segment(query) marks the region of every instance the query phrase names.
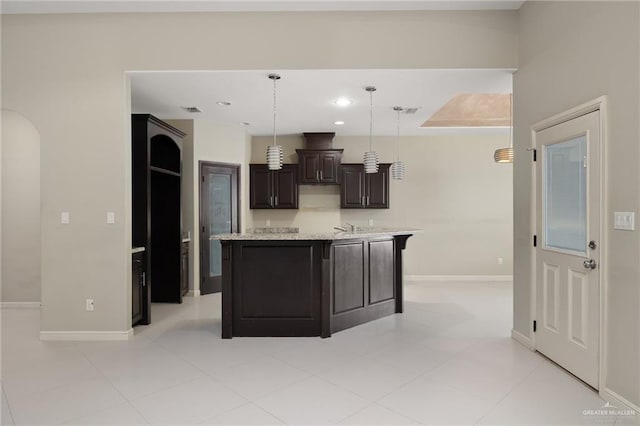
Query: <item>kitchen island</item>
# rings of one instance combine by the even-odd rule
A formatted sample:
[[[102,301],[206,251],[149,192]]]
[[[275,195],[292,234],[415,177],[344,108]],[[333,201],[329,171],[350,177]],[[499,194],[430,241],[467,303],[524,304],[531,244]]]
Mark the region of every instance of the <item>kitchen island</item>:
[[[407,239],[418,230],[402,228],[368,228],[352,232],[326,233],[256,233],[215,235],[210,238],[220,240],[222,245],[222,338],[241,336],[257,337],[262,336],[315,336],[330,337],[332,333],[403,311],[402,255]]]

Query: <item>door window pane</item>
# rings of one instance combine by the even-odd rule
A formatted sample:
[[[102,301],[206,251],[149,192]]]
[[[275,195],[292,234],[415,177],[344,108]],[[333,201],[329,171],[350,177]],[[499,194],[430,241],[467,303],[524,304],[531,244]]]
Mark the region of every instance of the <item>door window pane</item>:
[[[544,236],[545,246],[565,250],[586,253],[586,231],[587,227],[586,204],[587,178],[587,136],[581,136],[567,141],[551,145],[545,146],[543,185]]]
[[[231,176],[226,174],[208,174],[210,191],[209,196],[210,203],[209,210],[210,217],[209,222],[210,226],[209,235],[213,235],[226,233],[230,233],[232,229],[231,225]],[[221,243],[217,240],[210,240],[210,276],[220,276],[222,264],[221,261]]]

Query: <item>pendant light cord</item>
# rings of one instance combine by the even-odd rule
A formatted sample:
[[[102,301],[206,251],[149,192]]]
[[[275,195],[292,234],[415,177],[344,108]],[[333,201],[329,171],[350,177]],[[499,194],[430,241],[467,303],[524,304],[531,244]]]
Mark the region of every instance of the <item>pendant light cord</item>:
[[[401,109],[398,108],[396,111],[397,113],[397,129],[396,150],[396,155],[397,161],[400,161],[400,113]]]
[[[277,104],[276,99],[276,84],[277,78],[273,78],[273,146],[276,146],[276,110]]]
[[[370,95],[370,151],[373,151],[373,99],[373,91],[369,91]]]

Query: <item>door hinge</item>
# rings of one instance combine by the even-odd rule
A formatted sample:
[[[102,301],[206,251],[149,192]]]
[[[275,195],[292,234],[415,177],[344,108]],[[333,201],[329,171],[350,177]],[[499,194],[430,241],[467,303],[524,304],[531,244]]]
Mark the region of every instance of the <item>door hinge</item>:
[[[537,150],[535,149],[532,150],[533,157],[533,161],[536,162],[537,160]]]
[[[537,329],[537,321],[535,320],[533,320],[533,332],[535,333]]]
[[[205,233],[205,228],[206,227],[202,226],[202,233]]]
[[[537,235],[533,235],[533,247],[537,247]]]
[[[203,175],[201,176],[202,182],[205,182],[205,176]]]

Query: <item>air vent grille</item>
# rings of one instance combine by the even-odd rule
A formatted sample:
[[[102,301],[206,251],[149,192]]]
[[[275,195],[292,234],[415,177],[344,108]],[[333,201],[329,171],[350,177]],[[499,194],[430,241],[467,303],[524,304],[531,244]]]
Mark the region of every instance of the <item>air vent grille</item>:
[[[193,106],[189,106],[187,107],[183,107],[184,110],[190,113],[200,113],[203,111],[198,108],[198,107]]]
[[[421,108],[419,107],[410,107],[408,108],[404,108],[402,112],[406,114],[414,114]]]

